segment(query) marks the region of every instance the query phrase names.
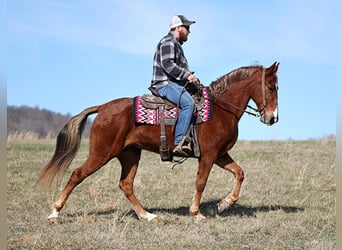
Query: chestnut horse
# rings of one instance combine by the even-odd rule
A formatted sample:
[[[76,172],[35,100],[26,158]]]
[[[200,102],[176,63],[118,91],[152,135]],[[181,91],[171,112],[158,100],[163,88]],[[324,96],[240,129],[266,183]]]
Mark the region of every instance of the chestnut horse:
[[[88,158],[82,165],[74,170],[59,198],[53,205],[53,209],[48,219],[55,222],[59,221],[60,212],[74,188],[90,175],[98,170],[113,158],[117,157],[122,167],[119,186],[133,207],[139,218],[150,221],[156,219],[156,215],[146,211],[133,192],[133,184],[142,150],[147,150],[152,152],[159,153],[160,139],[160,126],[136,124],[133,119],[133,98],[120,98],[98,106],[89,107],[69,120],[58,134],[55,152],[52,158],[42,171],[37,181],[38,184],[50,185],[57,177],[61,178],[75,156],[80,144],[82,132],[88,116],[97,113],[91,127]],[[200,156],[198,160],[198,170],[195,185],[195,193],[189,210],[190,215],[198,219],[205,218],[201,213],[199,208],[201,199],[209,174],[214,163],[233,174],[235,178],[235,182],[232,192],[218,203],[216,209],[220,213],[230,207],[238,200],[241,186],[244,179],[244,171],[231,157],[228,152],[236,143],[238,136],[238,123],[251,99],[255,102],[261,122],[271,125],[278,121],[278,97],[277,72],[279,63],[275,62],[270,67],[256,66],[240,67],[212,82],[209,87],[213,104],[213,118],[209,121],[198,125],[198,138],[200,145]],[[173,141],[173,134],[171,126],[166,126],[166,133],[169,143]]]

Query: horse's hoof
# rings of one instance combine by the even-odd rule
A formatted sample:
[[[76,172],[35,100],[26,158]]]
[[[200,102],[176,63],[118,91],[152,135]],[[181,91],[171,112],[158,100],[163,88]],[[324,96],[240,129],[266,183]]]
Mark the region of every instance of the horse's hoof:
[[[192,212],[190,210],[190,216],[196,220],[196,221],[200,221],[206,219],[206,218],[200,211]]]
[[[219,202],[217,206],[218,206],[218,211],[217,209],[218,214],[220,214],[224,211],[228,209],[234,205],[236,203],[237,199],[233,200],[230,197],[229,199],[225,199]]]
[[[141,217],[149,222],[156,222],[158,221],[157,216],[157,215],[147,212],[144,216]]]
[[[58,217],[49,217],[48,220],[50,223],[51,224],[60,224],[61,223],[61,219]]]
[[[150,220],[148,221],[154,223],[158,222],[158,217],[156,217]]]
[[[194,216],[194,217],[197,223],[198,222],[199,222],[205,219],[206,219],[206,217],[200,213],[198,213],[198,214]]]
[[[217,214],[221,214],[223,211],[227,209],[227,207],[222,205],[223,204],[218,204],[217,207]]]
[[[53,208],[52,212],[48,217],[49,222],[52,224],[58,224],[62,221],[60,219],[59,212],[55,209],[57,208]]]

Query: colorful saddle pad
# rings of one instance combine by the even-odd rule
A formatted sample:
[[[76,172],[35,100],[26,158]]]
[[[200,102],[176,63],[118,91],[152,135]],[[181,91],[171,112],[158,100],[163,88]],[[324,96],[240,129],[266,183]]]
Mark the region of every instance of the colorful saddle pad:
[[[142,96],[137,96],[134,98],[133,113],[135,122],[141,124],[160,125],[160,118],[159,109],[152,109],[144,107],[142,101]],[[211,120],[212,116],[212,103],[211,103],[208,90],[205,87],[203,90],[203,95],[204,101],[199,109],[197,109],[195,117],[196,119],[196,124],[205,122]],[[177,116],[178,116],[178,112],[177,108],[173,108],[169,109],[164,109],[164,116],[166,125],[171,125],[175,124]]]

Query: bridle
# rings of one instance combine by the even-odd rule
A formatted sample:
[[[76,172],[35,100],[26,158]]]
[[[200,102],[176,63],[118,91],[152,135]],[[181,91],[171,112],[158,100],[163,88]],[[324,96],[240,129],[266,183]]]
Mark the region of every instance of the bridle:
[[[266,97],[266,93],[265,74],[265,68],[263,68],[261,85],[262,89],[262,108],[260,109],[255,108],[249,105],[247,105],[247,108],[251,109],[253,111],[249,111],[238,106],[228,101],[227,101],[215,96],[214,98],[215,98],[226,104],[227,104],[243,112],[253,116],[255,117],[259,117],[262,116],[267,105]],[[224,109],[225,111],[225,108],[220,106],[221,105],[215,104],[218,106]]]

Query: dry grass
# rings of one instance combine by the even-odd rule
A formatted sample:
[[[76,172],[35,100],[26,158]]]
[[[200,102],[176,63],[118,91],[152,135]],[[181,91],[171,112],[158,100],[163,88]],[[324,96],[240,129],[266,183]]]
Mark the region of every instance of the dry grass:
[[[63,219],[60,225],[50,225],[47,220],[51,205],[59,195],[72,170],[86,159],[87,151],[87,140],[83,142],[80,152],[57,190],[38,190],[34,185],[39,172],[51,157],[55,146],[53,140],[9,140],[7,145],[8,157],[7,185],[8,201],[8,248],[47,249],[195,249],[199,248],[212,249],[336,249],[336,183],[335,179],[336,161],[336,140],[300,141],[238,142],[231,154],[244,169],[246,176],[239,202],[232,208],[218,217],[212,216],[210,207],[228,194],[233,184],[233,177],[217,167],[213,167],[202,201],[201,211],[209,218],[198,223],[188,216],[188,209],[194,190],[194,182],[197,169],[196,160],[191,159],[173,170],[169,164],[160,163],[158,155],[144,152],[135,183],[136,194],[148,210],[159,215],[159,221],[155,223],[148,223],[137,219],[128,202],[119,189],[118,184],[120,169],[118,161],[113,160],[93,175],[89,177],[74,190],[62,212]]]

